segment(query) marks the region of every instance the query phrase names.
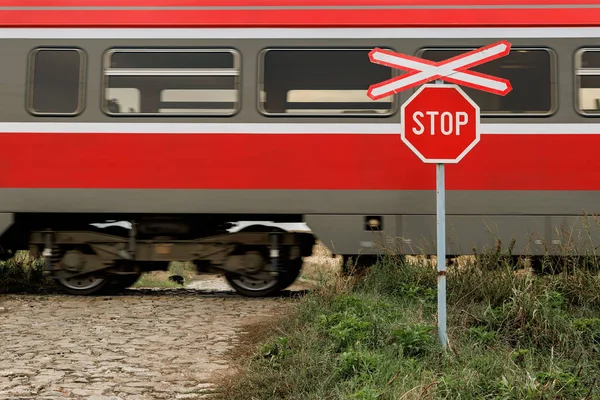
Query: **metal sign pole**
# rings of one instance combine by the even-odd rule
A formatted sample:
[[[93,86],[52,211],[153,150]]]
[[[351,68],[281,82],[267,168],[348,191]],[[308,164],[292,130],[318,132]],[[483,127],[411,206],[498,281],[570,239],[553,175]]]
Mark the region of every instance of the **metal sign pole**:
[[[437,280],[438,284],[437,288],[438,296],[438,335],[441,346],[445,349],[447,345],[447,325],[446,302],[446,238],[445,209],[445,167],[444,163],[436,163],[436,207],[437,243]],[[434,83],[442,85],[443,80],[436,80]]]
[[[446,348],[447,341],[446,326],[446,259],[445,250],[446,240],[445,233],[446,229],[445,225],[445,187],[444,164],[439,162],[436,166],[436,188],[437,218],[437,259],[438,281],[438,336],[443,348]]]

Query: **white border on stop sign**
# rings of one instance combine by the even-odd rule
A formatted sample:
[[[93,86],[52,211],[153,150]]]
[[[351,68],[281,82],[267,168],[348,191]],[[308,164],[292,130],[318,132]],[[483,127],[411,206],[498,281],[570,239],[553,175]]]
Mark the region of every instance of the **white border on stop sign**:
[[[480,108],[476,102],[469,97],[459,85],[455,84],[437,84],[423,84],[407,101],[403,103],[400,109],[401,123],[401,140],[425,163],[438,164],[442,163],[445,164],[450,163],[455,164],[462,160],[474,147],[480,140]],[[406,138],[405,127],[406,129],[405,118],[405,109],[425,88],[444,89],[452,88],[456,90],[474,107],[476,115],[475,125],[476,133],[476,139],[455,159],[426,159]]]

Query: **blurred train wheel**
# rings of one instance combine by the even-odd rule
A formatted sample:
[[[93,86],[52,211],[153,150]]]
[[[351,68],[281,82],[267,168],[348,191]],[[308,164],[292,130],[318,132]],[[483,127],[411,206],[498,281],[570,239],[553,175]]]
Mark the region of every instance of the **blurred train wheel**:
[[[228,273],[225,274],[225,278],[231,287],[237,292],[245,296],[252,297],[262,297],[271,295],[281,290],[279,287],[279,281],[276,277],[269,280],[261,280],[235,274]]]
[[[55,279],[56,284],[64,293],[75,295],[91,295],[102,294],[107,289],[111,282],[108,278],[91,274],[87,275],[64,279]]]
[[[270,279],[255,279],[237,274],[231,273],[226,273],[225,278],[231,287],[238,293],[248,297],[264,297],[274,295],[292,285],[298,277],[303,263],[302,258],[289,262],[286,272]]]
[[[278,276],[267,279],[256,279],[229,272],[225,274],[225,278],[229,285],[239,294],[249,297],[264,297],[274,295],[292,285],[298,277],[303,264],[303,259],[299,258],[295,260],[288,261],[287,271]],[[241,232],[288,232],[282,228],[262,225],[251,225],[239,230]],[[268,249],[266,249],[264,254],[268,253]],[[266,258],[263,262],[269,262]]]

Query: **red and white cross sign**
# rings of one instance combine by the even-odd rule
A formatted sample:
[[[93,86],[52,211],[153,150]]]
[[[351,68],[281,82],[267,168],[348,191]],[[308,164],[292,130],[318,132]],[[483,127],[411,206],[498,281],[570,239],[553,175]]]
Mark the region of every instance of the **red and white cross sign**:
[[[409,71],[407,74],[370,86],[367,95],[374,100],[392,95],[398,92],[435,80],[442,80],[454,83],[453,85],[425,85],[412,95],[401,108],[401,139],[423,162],[441,164],[459,162],[480,140],[479,124],[480,108],[457,84],[504,96],[513,89],[508,80],[468,70],[473,67],[510,54],[511,44],[505,40],[464,53],[440,62],[436,62],[376,48],[369,53],[371,62]]]
[[[422,84],[438,79],[492,93],[500,95],[505,95],[512,90],[509,80],[467,70],[473,67],[507,55],[510,51],[511,44],[504,40],[499,42],[476,49],[440,62],[435,62],[412,56],[376,48],[369,53],[370,62],[408,71],[408,73],[377,84],[371,85],[368,90],[367,94],[371,99],[376,100]]]

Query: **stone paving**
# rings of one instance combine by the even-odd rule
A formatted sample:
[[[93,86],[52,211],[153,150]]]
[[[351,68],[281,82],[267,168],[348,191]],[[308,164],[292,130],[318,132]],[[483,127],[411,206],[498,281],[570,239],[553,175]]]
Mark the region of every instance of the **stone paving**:
[[[228,366],[225,354],[236,342],[244,324],[252,318],[274,316],[285,298],[255,299],[240,297],[221,285],[211,291],[208,282],[204,281],[195,288],[156,290],[130,290],[120,296],[80,297],[57,295],[0,295],[0,399],[61,399],[70,398],[96,400],[140,399],[188,399],[207,398],[214,381],[214,373],[226,371]],[[222,280],[215,280],[216,285],[222,284]]]

